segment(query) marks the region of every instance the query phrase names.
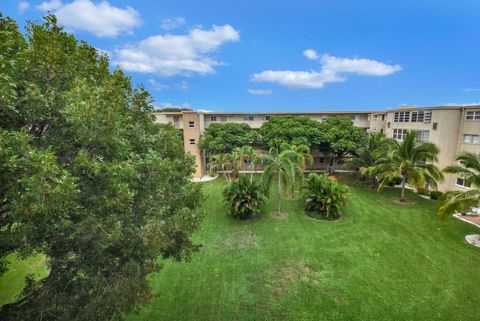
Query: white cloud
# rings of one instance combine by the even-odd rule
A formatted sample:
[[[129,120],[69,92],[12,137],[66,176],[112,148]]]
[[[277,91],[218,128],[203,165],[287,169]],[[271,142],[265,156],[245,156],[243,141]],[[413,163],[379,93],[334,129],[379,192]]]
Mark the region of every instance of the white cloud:
[[[163,84],[152,78],[151,78],[147,80],[154,90],[159,91],[161,91],[167,89],[175,89],[186,90],[190,88],[190,84],[187,81],[183,80],[181,82],[169,85],[170,84]]]
[[[248,93],[254,95],[260,95],[265,96],[273,94],[271,89],[247,89]]]
[[[446,106],[480,106],[480,102],[473,102],[469,103],[446,103],[442,105]]]
[[[320,60],[321,66],[319,71],[309,70],[311,71],[300,71],[284,70],[282,71],[268,70],[257,73],[252,76],[251,81],[256,82],[267,82],[276,83],[285,87],[298,88],[311,88],[316,89],[323,88],[326,83],[343,82],[347,80],[347,75],[350,74],[374,76],[384,76],[392,74],[403,69],[398,65],[390,65],[374,60],[362,58],[342,58],[326,55],[319,56],[312,48],[304,51],[304,56],[311,60]]]
[[[317,53],[314,49],[308,49],[303,52],[303,54],[304,56],[311,60],[317,60],[319,57]]]
[[[59,0],[52,0],[50,1],[45,1],[41,3],[42,4],[36,6],[36,8],[45,12],[59,9],[63,5],[61,1]]]
[[[165,30],[172,30],[180,27],[186,23],[186,20],[182,17],[177,17],[173,19],[167,19],[163,20],[162,25],[161,23],[161,28]]]
[[[149,73],[166,77],[175,75],[210,74],[214,73],[214,66],[221,65],[222,63],[212,58],[211,54],[217,51],[221,45],[227,42],[239,41],[239,33],[230,25],[219,26],[213,25],[210,30],[206,30],[199,28],[194,28],[184,35],[173,35],[169,34],[152,36],[137,43],[126,46],[120,49],[116,50],[114,62],[126,70],[134,72]]]
[[[65,4],[58,0],[53,0],[49,2],[44,2],[36,7],[44,11],[50,11],[56,15],[60,24],[70,31],[82,31],[89,32],[99,37],[115,37],[121,34],[132,32],[133,28],[138,27],[141,23],[140,14],[130,6],[123,9],[113,6],[107,1],[102,1],[96,4],[90,0],[78,0]]]
[[[464,90],[463,88],[463,92],[480,92],[480,88],[465,88]]]
[[[20,13],[23,14],[28,8],[29,10],[30,4],[30,3],[25,1],[20,1],[22,2],[19,2],[17,6]]]

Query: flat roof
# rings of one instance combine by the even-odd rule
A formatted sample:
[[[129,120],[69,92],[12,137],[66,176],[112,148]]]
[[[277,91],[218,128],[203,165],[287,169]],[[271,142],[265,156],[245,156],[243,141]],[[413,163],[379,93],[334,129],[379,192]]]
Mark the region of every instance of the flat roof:
[[[434,106],[402,106],[390,109],[383,110],[369,111],[333,111],[297,112],[299,111],[293,112],[229,112],[196,110],[186,111],[170,112],[166,112],[156,111],[155,113],[159,114],[170,115],[181,115],[184,113],[195,113],[209,115],[340,115],[344,114],[348,115],[355,114],[385,114],[389,112],[401,111],[408,110],[417,110],[421,109],[426,110],[435,110],[439,109],[450,110],[475,109],[480,109],[480,103],[479,105],[457,106],[444,105]]]

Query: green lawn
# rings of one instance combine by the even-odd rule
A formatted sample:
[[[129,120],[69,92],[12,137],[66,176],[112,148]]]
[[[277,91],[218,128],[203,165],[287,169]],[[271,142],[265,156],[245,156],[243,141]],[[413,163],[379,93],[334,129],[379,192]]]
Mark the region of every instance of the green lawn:
[[[8,270],[0,280],[0,306],[4,304],[14,302],[16,298],[21,292],[25,284],[24,276],[30,275],[37,279],[46,276],[48,272],[45,266],[45,255],[39,255],[22,260],[18,260],[15,255],[9,255],[7,259],[9,261]]]
[[[464,234],[480,231],[473,226],[452,218],[444,221],[439,220],[434,216],[435,202],[423,199],[410,193],[406,194],[415,204],[403,205],[393,203],[392,199],[398,199],[399,189],[387,189],[380,194],[356,184],[352,184],[352,197],[345,208],[343,219],[334,222],[316,221],[308,218],[303,214],[301,201],[284,201],[282,210],[289,213],[288,218],[275,218],[268,214],[274,211],[274,199],[270,200],[265,215],[251,221],[236,221],[226,215],[221,195],[224,182],[219,179],[203,185],[207,197],[203,207],[205,218],[194,239],[204,245],[190,262],[166,262],[163,271],[151,277],[151,284],[158,296],[138,314],[130,316],[129,320],[314,320],[456,320],[478,320],[480,315],[480,249],[464,244]]]

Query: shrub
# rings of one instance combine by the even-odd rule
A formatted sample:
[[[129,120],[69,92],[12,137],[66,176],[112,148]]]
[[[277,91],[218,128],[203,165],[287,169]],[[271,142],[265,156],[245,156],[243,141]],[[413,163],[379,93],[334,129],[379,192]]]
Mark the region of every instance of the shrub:
[[[265,201],[265,196],[263,192],[262,186],[259,181],[250,179],[252,178],[245,176],[240,176],[239,178],[232,181],[228,184],[223,193],[223,195],[229,209],[229,214],[234,217],[240,219],[246,219],[258,215]]]
[[[432,200],[436,200],[440,198],[444,193],[443,193],[439,191],[431,191],[430,193],[430,197]]]
[[[329,178],[325,175],[319,175],[311,173],[308,177],[304,186],[305,191],[303,195],[305,203],[304,208],[307,213],[319,214],[321,217],[329,219],[334,219],[338,217],[341,206],[344,205],[349,195],[349,188],[335,180]]]
[[[401,184],[402,180],[403,179],[399,176],[398,176],[396,177],[395,177],[389,180],[386,184],[389,186],[393,187],[393,186]]]

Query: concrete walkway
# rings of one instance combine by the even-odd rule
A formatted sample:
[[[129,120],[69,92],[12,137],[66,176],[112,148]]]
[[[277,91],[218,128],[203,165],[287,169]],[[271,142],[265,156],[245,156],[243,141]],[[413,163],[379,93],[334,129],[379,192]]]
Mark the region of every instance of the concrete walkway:
[[[200,178],[192,178],[191,181],[194,182],[205,182],[213,180],[217,178],[218,176],[219,175],[215,176],[205,175]]]

